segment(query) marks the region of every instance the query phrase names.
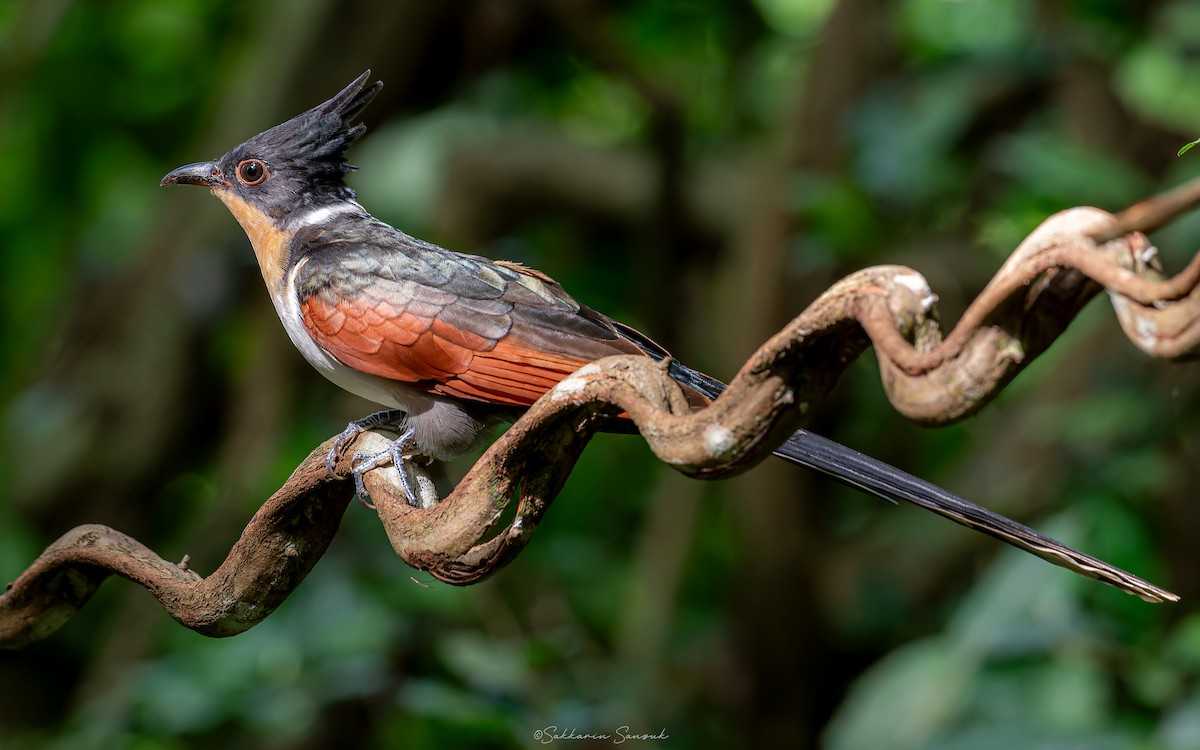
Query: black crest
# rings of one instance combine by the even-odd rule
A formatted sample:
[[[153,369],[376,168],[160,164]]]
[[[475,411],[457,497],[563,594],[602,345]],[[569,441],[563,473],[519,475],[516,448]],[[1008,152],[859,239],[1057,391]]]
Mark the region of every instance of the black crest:
[[[302,173],[312,182],[341,186],[343,175],[356,169],[345,161],[344,153],[367,130],[363,123],[352,123],[384,86],[380,80],[368,86],[366,81],[372,72],[368,69],[331,99],[283,123],[253,137],[234,150],[240,158],[261,157],[278,170],[282,168]]]

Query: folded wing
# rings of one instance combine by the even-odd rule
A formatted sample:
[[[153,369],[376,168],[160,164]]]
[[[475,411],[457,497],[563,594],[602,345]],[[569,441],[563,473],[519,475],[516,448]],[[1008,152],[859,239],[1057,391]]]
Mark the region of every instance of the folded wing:
[[[450,253],[406,252],[404,247],[383,249],[331,243],[307,255],[297,274],[296,287],[303,324],[315,341],[344,365],[366,373],[407,383],[436,394],[496,404],[527,406],[580,366],[604,356],[644,352],[639,346],[625,339],[608,319],[580,305],[547,277],[514,264],[496,264],[481,258]]]

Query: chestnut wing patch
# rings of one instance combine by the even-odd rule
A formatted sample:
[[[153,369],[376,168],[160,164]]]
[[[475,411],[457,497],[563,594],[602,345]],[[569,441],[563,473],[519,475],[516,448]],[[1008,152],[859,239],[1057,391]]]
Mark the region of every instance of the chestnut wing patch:
[[[390,273],[345,273],[348,259],[343,256],[335,274],[315,264],[314,269],[302,268],[296,285],[304,327],[319,345],[348,367],[446,396],[498,404],[527,406],[583,364],[604,356],[641,351],[598,319],[584,318],[578,305],[556,286],[545,290],[540,278],[503,267],[485,266],[483,275],[490,283],[453,284],[428,285]],[[450,257],[441,261],[478,265],[481,259]]]

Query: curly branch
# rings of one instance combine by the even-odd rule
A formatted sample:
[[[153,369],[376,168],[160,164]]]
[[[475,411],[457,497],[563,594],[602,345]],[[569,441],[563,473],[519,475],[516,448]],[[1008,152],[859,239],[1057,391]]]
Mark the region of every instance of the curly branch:
[[[516,556],[528,541],[594,432],[617,413],[628,413],[657,457],[688,476],[714,480],[749,469],[801,425],[853,359],[873,344],[888,398],[903,415],[926,424],[945,424],[975,413],[1062,333],[1081,308],[1102,289],[1107,289],[1126,335],[1140,348],[1155,357],[1178,358],[1195,355],[1200,345],[1200,253],[1175,277],[1163,278],[1154,249],[1138,230],[1155,228],[1200,201],[1200,180],[1114,216],[1094,208],[1075,208],[1050,218],[1023,242],[944,339],[935,318],[935,297],[922,275],[901,265],[863,269],[837,283],[753,355],[720,398],[702,411],[691,412],[663,364],[639,357],[614,357],[588,365],[557,385],[491,446],[447,498],[424,509],[408,504],[393,471],[373,471],[365,478],[394,550],[409,564],[452,584],[468,584],[485,578]],[[53,543],[0,597],[0,647],[17,648],[46,637],[69,619],[110,574],[120,575],[147,588],[178,622],[207,636],[232,636],[262,621],[298,585],[327,548],[354,491],[345,457],[329,477],[323,465],[329,441],[313,451],[252,519],[224,563],[207,578],[161,558],[135,540],[101,525],[80,526]],[[381,433],[365,433],[345,456],[387,439]],[[513,519],[489,537],[513,499],[517,500]]]
[[[179,623],[213,638],[239,634],[261,621],[291,594],[325,552],[354,493],[353,483],[327,475],[323,461],[333,439],[312,451],[280,489],[257,511],[222,565],[205,579],[187,567],[187,558],[176,564],[163,559],[133,538],[100,524],[77,526],[50,545],[25,572],[0,595],[0,647],[19,648],[50,635],[74,615],[109,575],[118,575],[145,587]]]

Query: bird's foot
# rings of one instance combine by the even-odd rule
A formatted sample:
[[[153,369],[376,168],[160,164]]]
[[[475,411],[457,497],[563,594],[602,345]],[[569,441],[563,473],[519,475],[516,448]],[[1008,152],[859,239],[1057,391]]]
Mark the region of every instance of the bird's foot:
[[[415,490],[416,480],[411,464],[416,454],[405,453],[413,440],[414,431],[410,428],[393,441],[386,449],[372,454],[356,454],[352,463],[352,469],[356,490],[361,502],[368,508],[374,508],[364,482],[363,478],[367,472],[391,464],[396,468],[400,483],[409,504],[419,507],[424,507],[420,501],[424,494],[419,495]]]
[[[357,420],[351,421],[335,440],[326,457],[326,468],[329,475],[335,476],[334,468],[349,442],[362,433],[371,430],[385,428],[402,434],[406,431],[407,413],[401,410],[382,410]],[[360,481],[360,477],[356,473],[356,484]]]

